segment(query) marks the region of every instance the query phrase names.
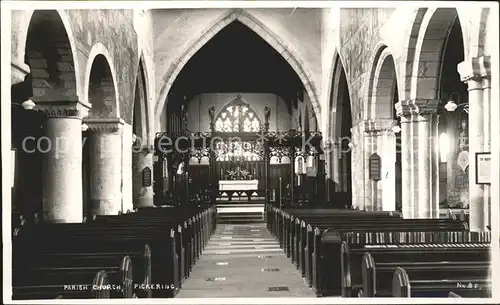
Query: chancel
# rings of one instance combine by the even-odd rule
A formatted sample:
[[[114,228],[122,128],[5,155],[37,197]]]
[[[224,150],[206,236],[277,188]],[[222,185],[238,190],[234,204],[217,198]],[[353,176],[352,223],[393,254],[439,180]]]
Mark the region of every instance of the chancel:
[[[499,157],[498,49],[498,6],[481,2],[451,7],[400,5],[376,8],[345,8],[332,1],[328,7],[258,8],[258,1],[245,8],[168,8],[167,1],[154,2],[155,8],[103,9],[96,3],[96,9],[58,8],[52,3],[40,10],[20,1],[8,1],[2,4],[2,20],[10,20],[11,35],[2,35],[2,41],[10,39],[11,105],[2,100],[2,169],[3,207],[11,221],[11,239],[4,241],[5,269],[12,268],[9,296],[14,300],[125,298],[157,299],[186,298],[361,298],[434,298],[489,298],[495,295],[495,262],[498,257]]]

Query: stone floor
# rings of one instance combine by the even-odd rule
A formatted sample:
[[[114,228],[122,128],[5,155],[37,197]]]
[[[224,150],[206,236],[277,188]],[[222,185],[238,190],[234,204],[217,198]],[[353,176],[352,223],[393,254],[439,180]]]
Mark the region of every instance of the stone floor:
[[[265,224],[257,223],[253,224],[219,224],[216,231],[194,267],[190,276],[184,283],[176,298],[208,298],[231,297],[315,297],[314,293],[307,285],[295,267],[279,246],[277,242],[268,231]]]

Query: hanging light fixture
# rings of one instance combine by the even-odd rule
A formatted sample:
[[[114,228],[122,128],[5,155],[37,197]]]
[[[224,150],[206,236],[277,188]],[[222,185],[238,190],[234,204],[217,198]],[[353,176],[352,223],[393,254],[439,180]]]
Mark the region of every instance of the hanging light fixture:
[[[392,131],[396,134],[400,133],[401,131],[401,129],[399,125],[396,125],[392,127]]]
[[[455,111],[458,107],[458,106],[454,101],[450,100],[451,101],[448,101],[444,107],[447,111],[451,112]]]
[[[87,131],[89,127],[88,126],[87,124],[82,124],[81,127],[82,131]]]
[[[30,99],[29,99],[25,101],[20,105],[26,110],[30,110],[34,109],[35,105],[35,103]]]
[[[457,92],[453,92],[450,97],[449,101],[446,103],[444,107],[447,111],[452,112],[456,110],[457,108],[462,107],[464,108],[464,111],[468,113],[468,103],[466,102],[460,103],[460,96]],[[457,95],[457,100],[456,102],[453,98],[454,95]]]

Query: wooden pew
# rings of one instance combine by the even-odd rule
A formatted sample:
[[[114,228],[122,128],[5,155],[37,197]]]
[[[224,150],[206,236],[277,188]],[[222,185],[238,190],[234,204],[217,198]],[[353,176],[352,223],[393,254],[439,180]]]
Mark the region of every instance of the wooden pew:
[[[397,267],[392,278],[392,296],[408,298],[411,297],[445,297],[452,293],[461,297],[487,298],[491,298],[492,284],[489,277],[490,269],[489,263],[483,262],[478,262],[478,264],[470,264],[458,263],[454,265],[443,265],[423,266],[414,267],[410,266],[401,267]]]
[[[191,245],[191,240],[195,238],[191,235],[196,233],[192,228],[193,223],[192,221],[172,220],[163,216],[158,217],[154,215],[140,215],[135,215],[128,218],[123,217],[113,218],[99,216],[99,217],[92,223],[101,227],[105,221],[107,225],[111,225],[115,227],[132,227],[130,228],[146,226],[150,228],[161,226],[166,226],[165,230],[171,228],[175,228],[176,252],[179,258],[180,274],[179,273],[180,281],[180,285],[188,275],[185,271],[184,267],[189,261],[186,255],[186,248],[189,254],[190,253]]]
[[[304,253],[303,255],[307,237],[307,224],[318,227],[328,227],[333,222],[342,221],[344,217],[355,218],[361,218],[362,220],[373,219],[397,218],[400,219],[400,215],[389,212],[380,212],[376,211],[372,212],[361,212],[354,210],[349,210],[350,212],[341,211],[331,215],[311,215],[305,214],[300,216],[290,216],[291,221],[288,225],[288,237],[287,241],[288,243],[286,248],[289,252],[293,262],[303,274],[305,273],[304,266]]]
[[[202,250],[208,241],[209,237],[215,229],[215,208],[211,207],[201,212],[179,225],[176,232],[176,240],[177,254],[180,258],[181,284],[188,275],[194,263],[198,258]],[[139,223],[165,222],[167,217],[174,217],[167,221],[174,223],[178,222],[179,217],[171,214],[174,209],[168,208],[160,209],[148,209],[144,212],[140,211],[135,215],[131,216],[131,219]],[[116,224],[124,221],[121,218],[111,217],[110,221]],[[163,215],[151,212],[151,210],[168,211],[170,214]],[[126,226],[131,225],[127,223]]]
[[[50,234],[46,231],[38,237],[52,236],[52,244],[48,243],[53,251],[61,251],[68,248],[68,243],[77,251],[83,252],[93,247],[101,252],[110,252],[119,249],[129,253],[149,240],[154,247],[153,251],[153,265],[158,266],[164,265],[158,259],[154,259],[154,253],[168,245],[171,239],[172,250],[180,251],[173,237],[176,231],[170,228],[173,224],[168,222],[165,216],[173,212],[166,209],[157,209],[153,212],[144,211],[112,217],[104,216],[96,217],[94,221],[82,225],[78,224],[64,225],[53,225],[53,232],[58,234]],[[203,244],[203,236],[209,236],[215,228],[213,221],[214,209],[210,208],[199,213],[195,220],[199,222],[210,221],[209,227],[204,224],[199,224],[198,231],[209,228],[211,232],[197,235],[200,237],[193,237],[198,245]],[[156,277],[152,275],[138,283],[148,284],[152,282],[159,283],[156,279],[160,279],[158,271]],[[176,260],[176,254],[172,252],[173,260],[165,264],[173,266],[173,274],[179,274],[175,269],[179,267]],[[180,285],[175,279],[171,279],[177,289]],[[40,226],[47,230],[52,225]],[[146,290],[146,297],[150,296],[150,291]],[[169,256],[168,250],[164,252],[165,256]],[[182,229],[182,224],[176,229]],[[160,221],[154,217],[161,217]],[[180,240],[186,241],[185,237]],[[59,247],[56,245],[66,245]]]
[[[395,270],[398,266],[410,270],[421,270],[428,273],[436,269],[434,280],[438,280],[441,275],[448,276],[454,272],[456,273],[460,271],[460,266],[462,266],[465,273],[476,269],[479,273],[486,272],[486,279],[488,271],[491,247],[489,243],[458,243],[432,244],[424,243],[426,244],[389,245],[385,244],[379,245],[367,245],[362,249],[358,249],[354,252],[360,253],[367,251],[363,255],[361,266],[354,272],[346,272],[344,276],[352,278],[355,273],[361,273],[363,297],[387,297],[392,296],[392,291],[391,280]],[[448,293],[446,290],[446,295],[440,295],[440,297],[446,297]],[[353,262],[353,265],[358,262]]]
[[[382,251],[386,248],[402,247],[404,250],[409,244],[413,247],[425,247],[428,243],[433,249],[436,245],[457,244],[456,248],[463,244],[478,244],[482,248],[485,244],[488,248],[491,241],[490,233],[482,232],[388,232],[392,234],[381,234],[381,232],[363,233],[363,235],[376,235],[380,237],[374,242],[375,238],[371,238],[372,242],[369,244],[361,244],[356,240],[357,243],[349,243],[346,241],[342,241],[341,252],[342,292],[342,296],[347,297],[355,296],[362,285],[361,268],[364,254],[374,248],[381,247],[378,251]],[[364,291],[363,295],[368,294]]]
[[[13,270],[13,299],[17,300],[24,299],[52,299],[58,297],[67,298],[92,298],[92,296],[99,298],[115,297],[116,298],[133,298],[133,283],[132,262],[129,256],[124,256],[121,260],[116,261],[115,256],[111,261],[104,258],[99,262],[99,266],[84,263],[79,267],[44,267],[32,268],[25,270]],[[96,282],[101,282],[105,281],[108,286],[94,286]],[[108,290],[108,293],[97,292],[97,290]],[[98,272],[105,272],[106,278],[103,274]]]
[[[395,219],[373,220],[362,221],[359,219],[347,219],[342,222],[339,222],[322,232],[319,228],[315,228],[313,244],[313,251],[310,258],[306,258],[306,270],[309,267],[309,282],[318,295],[323,296],[335,295],[341,293],[341,271],[337,263],[341,261],[341,244],[351,232],[359,233],[366,232],[414,232],[451,231],[460,230],[461,224],[452,220],[428,219]],[[368,240],[360,240],[361,244],[369,244],[377,241],[369,238]],[[307,266],[308,262],[307,260],[311,260],[311,265]],[[372,235],[368,234],[363,236],[371,237]]]
[[[153,268],[152,281],[155,284],[161,284],[165,287],[164,291],[153,291],[165,297],[172,297],[180,290],[181,280],[180,259],[177,253],[178,248],[176,245],[176,228],[171,228],[176,224],[172,223],[158,223],[156,224],[145,224],[142,226],[123,226],[119,227],[109,226],[100,226],[96,225],[92,226],[78,225],[66,226],[72,230],[64,230],[58,233],[54,232],[45,232],[45,234],[52,236],[56,244],[52,244],[50,239],[45,240],[53,248],[57,248],[59,243],[64,240],[64,244],[78,243],[92,248],[92,244],[100,251],[112,251],[117,248],[124,249],[121,251],[131,251],[133,243],[136,249],[147,243],[151,246]],[[72,247],[80,251],[85,251],[78,245]]]
[[[322,257],[328,257],[330,256],[339,258],[340,253],[341,241],[350,232],[360,232],[380,231],[385,232],[396,231],[446,231],[465,230],[465,228],[461,223],[451,220],[427,219],[414,219],[386,218],[363,218],[365,219],[351,217],[336,220],[335,223],[324,225],[316,225],[313,232],[313,228],[308,226],[305,247],[303,251],[305,256],[304,265],[306,280],[314,287],[318,287],[314,283],[319,280],[320,272],[316,278],[312,271],[317,270],[316,268],[312,268],[312,264],[321,269],[329,267],[322,264]]]
[[[104,263],[118,260],[126,254],[130,257],[134,268],[133,276],[134,290],[135,294],[140,298],[152,298],[152,292],[150,288],[151,282],[151,251],[149,245],[146,244],[143,252],[130,252],[122,251],[121,253],[116,250],[109,253],[97,252],[99,253],[90,253],[88,252],[80,253],[71,252],[71,249],[65,252],[49,253],[44,253],[37,256],[36,260],[29,262],[33,267],[54,268],[73,268],[79,268],[83,266],[97,266]]]
[[[300,231],[300,220],[306,221],[306,223],[323,224],[330,224],[337,219],[354,218],[375,218],[379,219],[384,218],[401,218],[400,214],[394,214],[391,212],[374,211],[368,212],[344,209],[322,209],[320,214],[317,210],[313,210],[310,215],[308,210],[300,210],[300,215],[291,214],[287,212],[283,212],[282,222],[281,227],[283,231],[281,235],[281,243],[287,254],[290,257],[293,250],[293,237],[296,231]],[[294,224],[295,218],[299,218],[298,222]]]

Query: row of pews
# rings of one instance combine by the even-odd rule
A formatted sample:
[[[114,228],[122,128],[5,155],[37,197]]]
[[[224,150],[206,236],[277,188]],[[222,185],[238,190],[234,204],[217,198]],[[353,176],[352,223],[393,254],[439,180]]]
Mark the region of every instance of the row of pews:
[[[491,297],[490,262],[490,250],[491,236],[490,232],[470,232],[466,221],[454,215],[443,219],[403,219],[399,212],[365,211],[346,209],[282,209],[272,205],[266,205],[266,220],[269,231],[279,240],[280,245],[318,296],[369,297]]]
[[[110,216],[97,216],[83,223],[65,223],[53,224],[41,222],[25,227],[13,237],[12,252],[13,261],[12,270],[13,300],[65,298],[65,299],[110,298],[170,298],[175,296],[190,273],[192,268],[216,227],[216,209],[210,205],[186,208],[174,207],[140,209],[136,212]]]

